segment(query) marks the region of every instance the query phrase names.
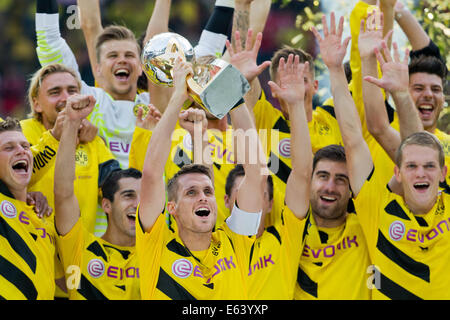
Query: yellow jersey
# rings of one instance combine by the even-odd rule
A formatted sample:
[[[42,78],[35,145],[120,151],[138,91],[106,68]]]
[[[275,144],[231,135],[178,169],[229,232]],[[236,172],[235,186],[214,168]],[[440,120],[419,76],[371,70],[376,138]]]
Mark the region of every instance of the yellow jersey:
[[[143,299],[166,300],[237,300],[248,299],[248,288],[246,278],[248,272],[249,250],[255,238],[235,234],[224,224],[212,233],[210,248],[203,251],[197,251],[191,252],[183,243],[177,234],[166,226],[164,214],[161,214],[149,232],[144,231],[140,223],[136,222],[136,249],[140,263],[141,295]]]
[[[232,145],[232,136],[233,132],[230,125],[225,132],[208,129],[208,146],[214,170],[214,179],[215,195],[218,207],[216,227],[220,227],[228,216],[228,210],[225,206],[225,201],[224,203],[226,178],[235,165],[234,151]],[[167,183],[183,165],[192,163],[193,155],[192,141],[189,133],[180,127],[178,122],[171,139],[171,152],[165,166],[165,182]],[[130,157],[129,162],[130,166],[142,171],[145,156],[152,133],[151,131],[136,127],[133,137],[130,149]],[[172,219],[169,215],[167,218],[170,225],[173,226]]]
[[[304,222],[296,217],[286,204],[281,212],[279,212],[274,224],[267,227],[261,237],[257,238],[252,247],[250,253],[250,260],[247,272],[249,284],[249,299],[256,300],[292,300],[294,297],[294,291],[297,277],[298,263],[300,257],[302,245],[302,240],[301,233],[303,229]]]
[[[310,209],[304,223],[304,227],[301,233],[304,243],[298,269],[297,282],[295,293],[295,299],[300,300],[366,300],[371,298],[371,290],[368,284],[371,263],[365,238],[356,214],[352,212],[348,213],[344,224],[334,228],[323,228],[316,225]]]
[[[277,109],[267,100],[264,91],[253,109],[253,113],[255,118],[255,125],[269,160],[268,166],[274,177],[274,184],[281,192],[285,191],[287,181],[292,167],[290,156],[290,122],[281,111]],[[312,119],[308,124],[313,153],[326,146],[332,144],[343,145],[339,127],[334,112],[334,107],[327,105],[317,107],[313,110]]]
[[[78,144],[76,151],[76,179],[74,183],[75,194],[79,202],[81,215],[83,222],[90,232],[95,232],[96,214],[98,207],[99,187],[99,183],[109,172],[112,167],[118,167],[112,154],[106,146],[101,138],[97,136],[93,141],[85,144]],[[54,161],[50,162],[49,159],[54,159],[56,152],[48,151],[34,157],[34,168],[39,167],[39,168],[48,167],[48,172],[35,184],[28,191],[40,191],[45,195],[50,206],[54,209],[53,175],[54,177]],[[27,119],[21,121],[22,130],[28,141],[33,145],[38,144],[41,138],[47,131],[41,122],[35,119]]]
[[[140,274],[135,247],[126,247],[114,245],[98,237],[87,231],[80,219],[75,225],[66,235],[57,237],[57,243],[58,251],[66,273],[66,284],[68,288],[69,295],[69,299],[74,300],[140,300]]]
[[[27,299],[32,300],[38,299],[53,300],[55,291],[55,263],[56,259],[55,236],[55,230],[52,222],[45,218],[39,219],[36,215],[32,207],[21,201],[15,199],[5,184],[0,180],[0,277],[0,299],[15,300]]]
[[[433,208],[425,215],[413,215],[406,206],[402,197],[390,191],[386,183],[378,178],[378,168],[374,167],[373,171],[363,186],[355,200],[355,205],[361,225],[366,237],[370,254],[376,271],[374,275],[375,288],[373,292],[373,299],[450,299],[450,276],[448,272],[448,261],[450,261],[450,196],[446,191],[441,191]]]

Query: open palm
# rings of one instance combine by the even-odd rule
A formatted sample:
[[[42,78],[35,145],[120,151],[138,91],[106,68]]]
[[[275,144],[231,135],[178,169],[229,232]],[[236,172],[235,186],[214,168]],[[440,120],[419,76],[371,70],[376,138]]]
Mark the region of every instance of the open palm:
[[[336,30],[335,15],[332,11],[330,18],[330,29],[328,27],[325,15],[322,17],[323,31],[323,38],[319,33],[315,27],[312,27],[311,30],[315,36],[319,44],[321,54],[324,62],[327,66],[329,68],[338,66],[342,66],[343,60],[345,56],[349,42],[351,37],[345,38],[343,42],[342,40],[343,27],[344,19],[343,17],[340,18],[338,27]]]

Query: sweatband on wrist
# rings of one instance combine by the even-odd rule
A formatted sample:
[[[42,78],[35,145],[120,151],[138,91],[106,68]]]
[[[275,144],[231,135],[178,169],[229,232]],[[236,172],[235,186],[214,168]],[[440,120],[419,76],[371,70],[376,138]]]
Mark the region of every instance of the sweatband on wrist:
[[[244,211],[238,208],[236,204],[234,204],[231,214],[226,220],[227,225],[234,233],[242,235],[248,236],[257,235],[261,220],[262,211],[256,213],[252,213]]]
[[[36,9],[36,13],[45,13],[49,14],[58,13],[59,9],[58,4],[56,0],[37,0]]]

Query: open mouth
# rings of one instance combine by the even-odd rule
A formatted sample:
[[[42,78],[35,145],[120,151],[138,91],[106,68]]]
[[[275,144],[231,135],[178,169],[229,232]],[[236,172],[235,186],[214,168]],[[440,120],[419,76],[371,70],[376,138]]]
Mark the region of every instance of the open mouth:
[[[130,221],[135,222],[136,218],[136,213],[130,213],[126,215],[128,216],[127,217]]]
[[[13,171],[17,173],[23,174],[28,172],[28,162],[25,160],[19,160],[15,162],[14,162],[12,166]]]
[[[210,212],[211,211],[207,208],[200,208],[196,210],[195,209],[195,214],[200,217],[205,217],[209,216]]]
[[[332,203],[338,200],[337,199],[337,198],[333,196],[326,195],[322,195],[321,197],[320,195],[320,199],[324,202],[328,203]]]
[[[419,105],[418,108],[420,114],[425,117],[429,117],[433,113],[434,109],[432,105],[428,104],[422,104],[424,105]]]
[[[123,68],[119,68],[121,69],[117,69],[114,73],[114,76],[120,81],[127,81],[129,78],[129,74],[130,74],[128,70]]]
[[[430,186],[429,183],[423,182],[419,182],[421,183],[416,183],[413,185],[415,190],[420,191],[418,192],[423,192],[427,190],[429,187]]]

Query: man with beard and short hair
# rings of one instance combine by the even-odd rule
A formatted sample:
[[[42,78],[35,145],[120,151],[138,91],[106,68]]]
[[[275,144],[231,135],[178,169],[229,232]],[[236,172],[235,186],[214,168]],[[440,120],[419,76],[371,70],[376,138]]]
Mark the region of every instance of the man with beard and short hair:
[[[306,218],[303,234],[304,246],[299,265],[295,299],[371,299],[371,291],[367,284],[368,275],[367,270],[371,264],[365,238],[353,206],[346,156],[344,147],[336,145],[329,145],[317,151],[314,156],[310,195],[310,209]]]

